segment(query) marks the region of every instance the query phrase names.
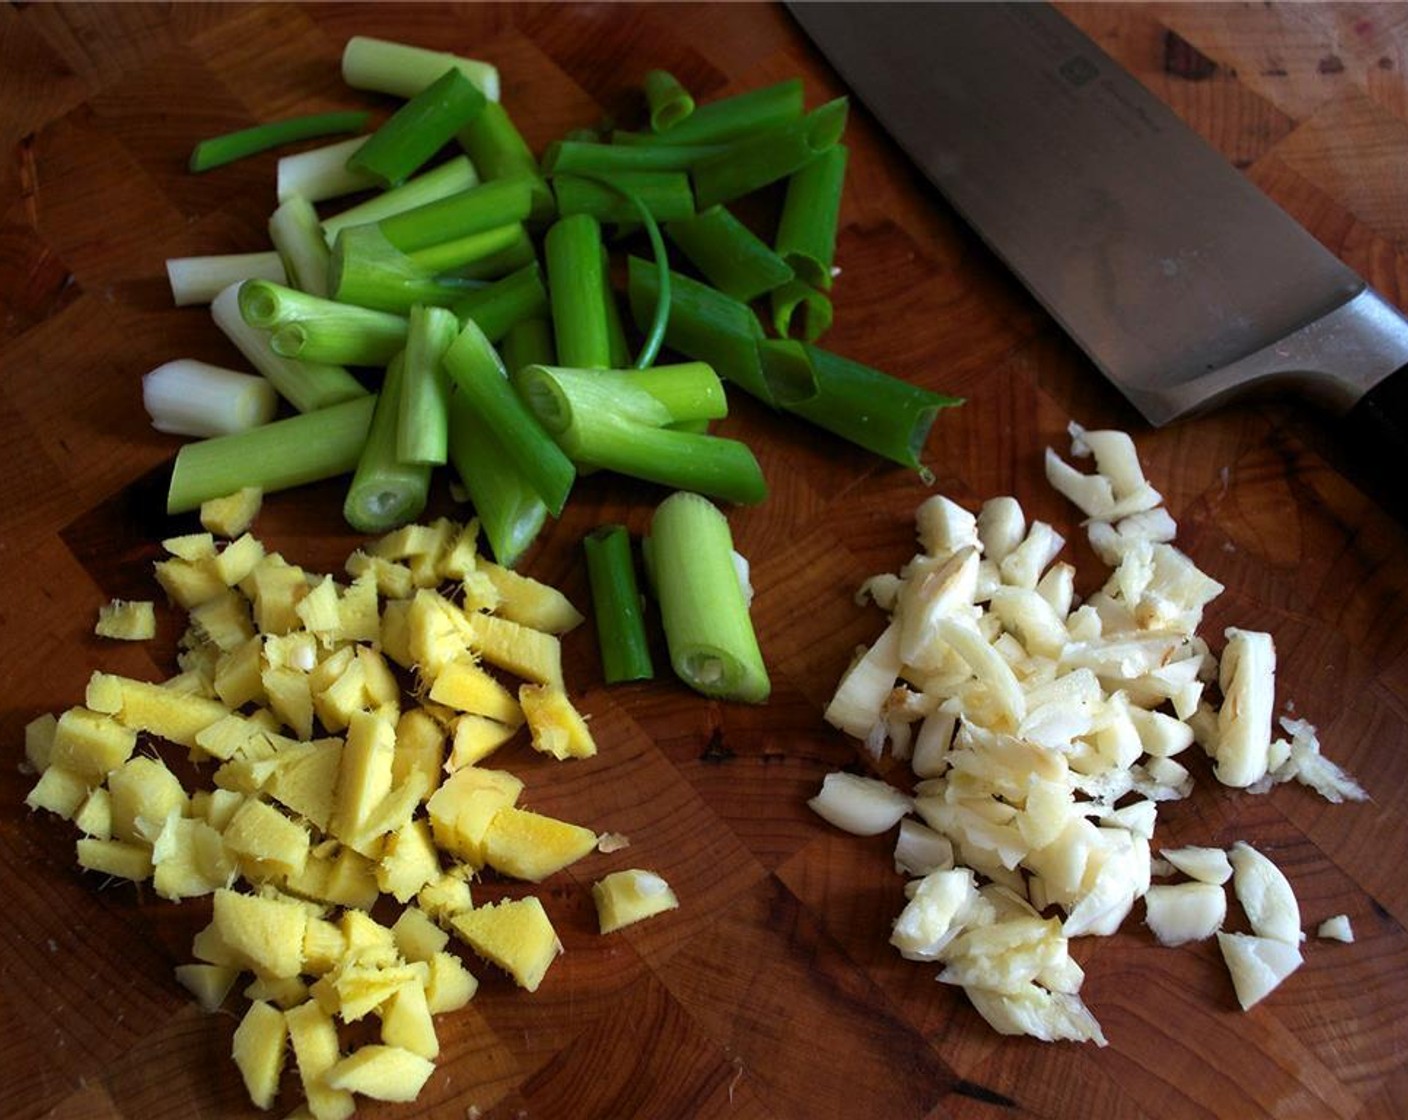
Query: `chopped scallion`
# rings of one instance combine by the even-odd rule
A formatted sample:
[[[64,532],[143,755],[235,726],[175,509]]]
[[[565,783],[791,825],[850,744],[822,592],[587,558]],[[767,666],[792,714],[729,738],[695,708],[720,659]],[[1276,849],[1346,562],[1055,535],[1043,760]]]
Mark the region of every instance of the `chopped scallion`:
[[[643,606],[629,531],[623,524],[606,524],[594,529],[582,538],[604,678],[608,684],[653,679],[654,671],[643,616]]]
[[[361,131],[371,115],[363,110],[314,114],[263,124],[200,141],[190,155],[188,166],[191,172],[203,172],[285,144],[332,134]]]
[[[485,95],[459,70],[452,67],[405,103],[370,136],[348,159],[348,170],[372,176],[383,188],[401,185],[438,152],[485,106]]]
[[[397,432],[402,393],[403,361],[399,355],[389,364],[375,407],[369,430],[344,501],[344,518],[353,528],[363,533],[382,533],[414,520],[427,505],[432,464],[402,461],[397,455]]]

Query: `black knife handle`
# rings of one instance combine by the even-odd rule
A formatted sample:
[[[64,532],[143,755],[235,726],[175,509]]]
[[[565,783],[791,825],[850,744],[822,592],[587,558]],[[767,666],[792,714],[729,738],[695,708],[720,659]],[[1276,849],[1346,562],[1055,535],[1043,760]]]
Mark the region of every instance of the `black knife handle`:
[[[1408,459],[1408,366],[1404,366],[1379,382],[1364,395],[1341,420],[1338,434],[1348,457],[1362,477],[1356,480],[1392,514],[1408,526],[1408,476],[1403,469]]]

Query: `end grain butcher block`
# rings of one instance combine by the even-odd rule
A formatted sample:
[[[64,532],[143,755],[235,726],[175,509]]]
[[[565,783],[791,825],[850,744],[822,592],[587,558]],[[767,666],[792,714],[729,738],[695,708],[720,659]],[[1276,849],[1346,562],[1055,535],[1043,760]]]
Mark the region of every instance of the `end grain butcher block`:
[[[1393,1117],[1407,1102],[1408,816],[1408,536],[1346,472],[1318,420],[1283,402],[1240,406],[1150,431],[930,189],[864,111],[852,105],[828,349],[966,401],[940,414],[923,455],[934,484],[740,395],[717,430],[754,447],[771,487],[765,504],[728,511],[737,547],[751,562],[753,616],[774,689],[763,706],[708,700],[661,671],[651,683],[605,686],[590,623],[563,639],[565,677],[601,748],[595,758],[555,762],[517,741],[497,763],[526,779],[527,807],[630,839],[626,850],[592,855],[534,888],[565,947],[534,993],[464,951],[480,987],[467,1007],[437,1019],[441,1054],[414,1103],[357,1102],[359,1116],[601,1118],[725,1117]],[[243,997],[205,1014],[174,978],[211,913],[209,898],[168,903],[149,888],[79,871],[71,823],[25,808],[24,727],[81,702],[93,669],[154,681],[173,673],[181,622],[151,580],[162,540],[194,523],[163,514],[166,473],[181,440],[153,432],[141,406],[140,375],[177,355],[230,364],[237,358],[200,309],[173,308],[162,267],[166,258],[264,249],[276,153],[195,176],[185,162],[196,140],[263,121],[356,107],[383,119],[395,102],[343,86],[337,60],[350,35],[397,39],[493,62],[502,74],[502,100],[536,153],[574,127],[641,123],[644,72],[668,69],[702,101],[798,76],[813,107],[846,91],[781,8],[767,5],[29,5],[0,9],[3,218],[0,222],[0,489],[0,745],[0,1114],[12,1118],[256,1116],[230,1052]],[[835,769],[907,778],[821,719],[854,649],[879,635],[884,615],[853,598],[866,577],[897,570],[914,554],[914,509],[936,491],[970,508],[1004,494],[1067,536],[1067,556],[1088,581],[1100,570],[1074,509],[1044,482],[1043,449],[1068,451],[1070,424],[1127,430],[1179,529],[1178,546],[1224,586],[1201,629],[1216,649],[1230,625],[1275,635],[1278,711],[1315,723],[1325,752],[1363,783],[1370,801],[1332,805],[1296,782],[1257,794],[1220,787],[1197,750],[1194,796],[1161,806],[1154,846],[1255,844],[1287,874],[1308,932],[1301,969],[1244,1013],[1213,941],[1160,947],[1137,906],[1118,934],[1073,942],[1108,1047],[998,1036],[932,965],[902,959],[888,941],[904,897],[891,834],[863,839],[833,829],[805,804]],[[1408,310],[1408,10],[1399,5],[1061,4],[1065,12],[1390,301]],[[581,537],[607,520],[643,530],[661,490],[600,472],[582,479],[520,566],[589,608]],[[266,544],[311,571],[332,572],[365,540],[342,523],[340,480],[268,496],[256,527]],[[680,907],[606,936],[597,932],[591,882],[626,865],[653,868],[677,891]],[[156,640],[121,644],[93,636],[98,607],[114,598],[158,600]],[[1343,913],[1355,932],[1350,944],[1316,937],[1318,922]],[[290,1063],[273,1112],[287,1116],[302,1097]],[[474,884],[477,902],[526,892],[492,876]],[[431,513],[465,513],[439,485]]]

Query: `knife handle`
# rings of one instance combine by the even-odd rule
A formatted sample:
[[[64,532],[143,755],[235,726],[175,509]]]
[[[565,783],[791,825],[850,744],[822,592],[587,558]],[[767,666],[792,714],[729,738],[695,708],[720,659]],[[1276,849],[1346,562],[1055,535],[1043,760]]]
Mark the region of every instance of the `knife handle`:
[[[1380,381],[1364,394],[1340,421],[1338,435],[1349,459],[1357,466],[1362,477],[1356,480],[1394,516],[1408,526],[1408,486],[1401,471],[1408,460],[1408,364]]]

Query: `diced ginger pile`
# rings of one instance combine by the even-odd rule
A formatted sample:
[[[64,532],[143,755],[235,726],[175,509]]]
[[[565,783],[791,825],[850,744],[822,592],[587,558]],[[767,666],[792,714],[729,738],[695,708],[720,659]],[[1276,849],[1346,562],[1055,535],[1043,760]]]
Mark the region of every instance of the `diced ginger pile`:
[[[39,775],[27,804],[71,820],[78,829],[77,860],[87,870],[150,884],[166,900],[210,896],[213,913],[177,976],[207,1011],[219,1008],[242,977],[248,1006],[234,1035],[233,1055],[254,1103],[271,1108],[290,1052],[313,1118],[350,1116],[357,1096],[394,1101],[413,1100],[430,1078],[439,1049],[434,1018],[468,1003],[478,984],[449,944],[452,936],[532,992],[563,947],[540,900],[530,895],[475,906],[470,883],[485,869],[536,884],[598,848],[594,830],[521,807],[522,781],[506,770],[480,765],[522,730],[536,750],[558,759],[589,758],[597,745],[563,682],[560,638],[583,618],[562,593],[477,554],[477,525],[443,520],[394,531],[348,559],[345,580],[306,571],[261,544],[247,529],[258,503],[246,493],[203,509],[205,523],[233,539],[205,532],[170,539],[155,574],[160,586],[189,615],[177,676],[156,684],[94,671],[83,704],[30,722],[26,756]],[[635,870],[608,874],[593,887],[603,933],[678,905],[671,889],[654,873]],[[211,786],[190,790],[155,747],[180,746]],[[379,1024],[378,1040],[345,1052],[341,1028],[372,1016]],[[370,915],[384,895],[401,909],[389,926]],[[107,610],[98,632],[134,637]]]
[[[888,625],[843,675],[825,714],[830,723],[860,740],[875,759],[887,748],[914,772],[913,790],[845,772],[830,773],[810,805],[833,825],[875,836],[899,825],[895,866],[910,879],[890,940],[905,958],[939,963],[941,981],[961,986],[979,1013],[1000,1033],[1105,1043],[1100,1025],[1078,995],[1084,973],[1069,952],[1070,937],[1113,934],[1142,898],[1151,931],[1166,945],[1216,936],[1242,1007],[1252,1007],[1302,962],[1300,911],[1288,880],[1266,855],[1240,841],[1230,850],[1188,848],[1151,854],[1158,803],[1190,795],[1194,779],[1177,756],[1196,744],[1209,756],[1220,783],[1256,792],[1295,778],[1333,801],[1365,799],[1364,791],[1321,752],[1313,726],[1281,717],[1286,738],[1274,736],[1275,654],[1270,634],[1229,627],[1220,659],[1197,633],[1204,609],[1223,589],[1172,544],[1176,526],[1143,474],[1132,440],[1125,433],[1071,427],[1073,456],[1095,458],[1095,471],[1086,474],[1047,449],[1047,480],[1081,509],[1091,545],[1110,570],[1103,587],[1080,603],[1071,564],[1057,560],[1065,540],[1050,524],[1031,522],[1010,496],[987,501],[976,516],[942,495],[927,499],[916,512],[920,550],[899,573],[871,578],[860,591],[888,612]],[[1223,932],[1229,879],[1252,933]],[[1345,919],[1326,924],[1324,936],[1351,939]],[[1176,872],[1187,880],[1155,885],[1153,875]]]

